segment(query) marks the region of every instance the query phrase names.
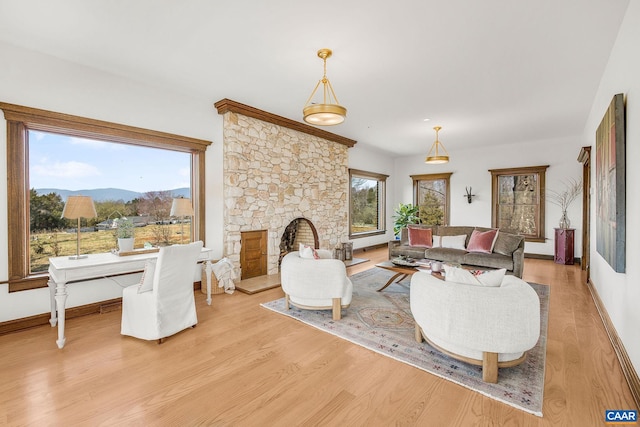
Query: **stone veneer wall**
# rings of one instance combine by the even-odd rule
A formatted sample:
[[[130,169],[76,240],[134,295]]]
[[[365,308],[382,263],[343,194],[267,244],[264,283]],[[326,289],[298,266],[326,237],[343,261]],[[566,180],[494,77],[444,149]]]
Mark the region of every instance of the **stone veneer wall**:
[[[295,218],[302,217],[311,221],[317,230],[320,248],[331,249],[339,242],[345,241],[348,237],[348,146],[232,112],[223,113],[224,126],[223,134],[224,144],[224,255],[230,259],[239,271],[241,231],[268,230],[268,274],[278,273],[279,245],[285,227]]]

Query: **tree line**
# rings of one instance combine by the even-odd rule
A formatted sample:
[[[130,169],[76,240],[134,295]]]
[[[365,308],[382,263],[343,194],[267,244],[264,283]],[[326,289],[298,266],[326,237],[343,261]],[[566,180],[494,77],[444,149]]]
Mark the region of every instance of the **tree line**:
[[[364,227],[375,230],[378,226],[378,185],[371,185],[371,179],[357,178],[353,177],[351,184],[351,200],[352,204],[351,221],[352,225]]]
[[[122,200],[94,202],[97,218],[86,218],[86,227],[93,227],[106,220],[122,217],[149,216],[149,222],[161,222],[169,219],[173,196],[171,191],[153,191],[145,193],[140,197],[127,202]],[[69,220],[62,217],[64,202],[61,196],[54,192],[46,194],[38,194],[35,189],[30,189],[30,227],[31,233],[59,230],[77,225],[75,220]]]

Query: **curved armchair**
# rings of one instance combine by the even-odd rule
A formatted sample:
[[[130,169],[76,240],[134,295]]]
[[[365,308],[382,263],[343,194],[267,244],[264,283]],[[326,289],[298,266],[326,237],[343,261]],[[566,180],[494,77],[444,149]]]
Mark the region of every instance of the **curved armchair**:
[[[199,267],[197,262],[203,246],[203,242],[200,241],[185,245],[177,245],[161,248],[154,268],[148,264],[143,275],[143,281],[138,285],[132,285],[123,290],[121,334],[147,340],[157,340],[161,343],[164,338],[197,324],[193,283],[195,269]],[[149,282],[148,291],[145,287],[147,279]]]
[[[412,276],[410,291],[410,307],[416,323],[415,337],[418,342],[422,342],[423,337],[435,348],[448,355],[462,361],[483,366],[483,381],[496,383],[498,378],[498,368],[515,366],[525,360],[527,351],[535,346],[539,338],[540,330],[540,302],[538,296],[531,286],[519,278],[509,275],[505,276],[500,287],[490,287],[464,284],[450,281],[444,282],[428,273],[418,272]]]
[[[289,309],[290,304],[302,309],[320,310],[325,309],[331,309],[333,319],[338,321],[341,317],[341,309],[349,306],[352,298],[353,286],[347,275],[344,263],[339,260],[331,259],[331,251],[317,250],[321,259],[313,259],[301,258],[298,251],[288,253],[283,259],[281,265],[281,285],[285,295],[285,308]]]

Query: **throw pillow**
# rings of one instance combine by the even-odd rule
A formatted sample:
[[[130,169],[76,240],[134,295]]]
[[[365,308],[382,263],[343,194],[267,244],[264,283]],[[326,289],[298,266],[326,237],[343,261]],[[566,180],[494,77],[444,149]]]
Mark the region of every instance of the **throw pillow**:
[[[481,231],[474,229],[470,237],[469,243],[467,246],[467,251],[469,252],[492,253],[496,240],[498,236],[498,229],[494,229],[486,231]]]
[[[459,283],[480,286],[493,287],[497,287],[501,286],[504,277],[506,273],[506,269],[492,270],[467,270],[462,268],[445,265],[445,281],[449,281]]]
[[[437,235],[433,235],[432,238],[432,247],[435,248],[442,247],[441,242],[441,236]]]
[[[503,279],[506,274],[506,269],[502,269],[492,270],[472,270],[471,273],[478,281],[482,286],[495,287],[501,286]]]
[[[441,236],[441,247],[445,248],[449,248],[458,249],[464,250],[465,248],[466,235],[458,235],[456,236]]]
[[[444,265],[445,273],[445,282],[453,282],[471,285],[480,285],[479,281],[472,275],[470,271],[457,267],[450,266],[446,264]]]
[[[299,246],[299,255],[301,258],[310,259],[319,259],[319,256],[315,248],[313,248],[310,246],[300,243]]]
[[[408,230],[409,246],[432,248],[432,228],[419,228],[409,227]]]
[[[138,293],[142,293],[150,291],[153,289],[153,282],[156,264],[156,259],[151,259],[153,260],[148,260],[145,264],[145,268],[142,275],[140,282],[138,286]]]

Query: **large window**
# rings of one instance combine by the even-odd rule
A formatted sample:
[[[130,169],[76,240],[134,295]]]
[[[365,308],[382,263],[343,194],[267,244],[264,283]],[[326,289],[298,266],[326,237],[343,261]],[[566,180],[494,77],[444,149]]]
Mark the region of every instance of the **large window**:
[[[419,216],[421,224],[434,225],[449,225],[450,217],[450,195],[450,179],[451,173],[444,173],[440,174],[425,174],[412,176],[414,193],[414,205],[419,208]]]
[[[351,169],[349,169],[350,181],[350,226],[349,237],[354,238],[363,237],[386,233],[385,206],[385,188],[387,175]]]
[[[87,254],[108,252],[116,247],[115,230],[119,221],[130,220],[134,226],[134,248],[138,249],[148,245],[157,246],[191,241],[191,221],[184,218],[172,218],[170,214],[173,197],[191,198],[191,155],[184,152],[103,141],[48,132],[29,130],[27,134],[29,156],[30,274],[48,271],[49,257],[73,255],[77,250],[76,228],[77,220],[64,219],[61,215],[68,196],[77,194],[92,197],[98,217],[81,219],[81,253]]]
[[[52,187],[47,185],[42,194],[33,190],[46,184],[31,182],[41,174],[60,175],[77,173],[83,168],[85,174],[97,174],[88,161],[81,161],[79,145],[65,151],[57,161],[49,164],[39,163],[47,161],[39,141],[45,141],[49,144],[100,144],[113,150],[124,149],[144,150],[133,155],[140,164],[149,160],[152,153],[163,152],[176,161],[175,167],[159,166],[160,173],[176,178],[176,182],[188,182],[195,212],[191,227],[193,238],[204,240],[204,152],[210,142],[181,136],[15,105],[0,103],[7,123],[8,233],[9,291],[15,291],[46,286],[47,282],[46,266],[32,260],[39,251],[57,251],[62,256],[61,242],[63,234],[50,235],[44,238],[52,243],[42,242],[32,245],[32,229],[56,229],[58,224],[32,223],[32,208],[53,211],[51,219],[55,218],[60,204],[55,192],[46,191]],[[125,214],[118,209],[112,209],[119,212],[104,213],[98,210],[98,215],[107,215],[106,220]],[[90,187],[88,178],[77,177],[77,181]],[[186,166],[190,172],[187,177],[179,177]],[[114,169],[126,174],[121,165],[114,165]],[[134,179],[129,175],[129,188],[134,188]],[[106,187],[114,187],[106,182],[116,178],[109,177],[105,181]],[[63,233],[68,224],[61,224]],[[88,189],[83,185],[78,184],[82,190]],[[145,213],[142,208],[135,213]],[[181,154],[172,158],[171,153]],[[57,138],[65,142],[53,142]],[[91,226],[83,221],[82,226]],[[55,252],[46,256],[56,256]],[[138,182],[142,177],[138,173]]]
[[[538,242],[545,242],[544,206],[545,182],[545,173],[548,165],[542,166],[488,170],[492,175],[492,226],[508,232],[524,236],[527,241]]]

